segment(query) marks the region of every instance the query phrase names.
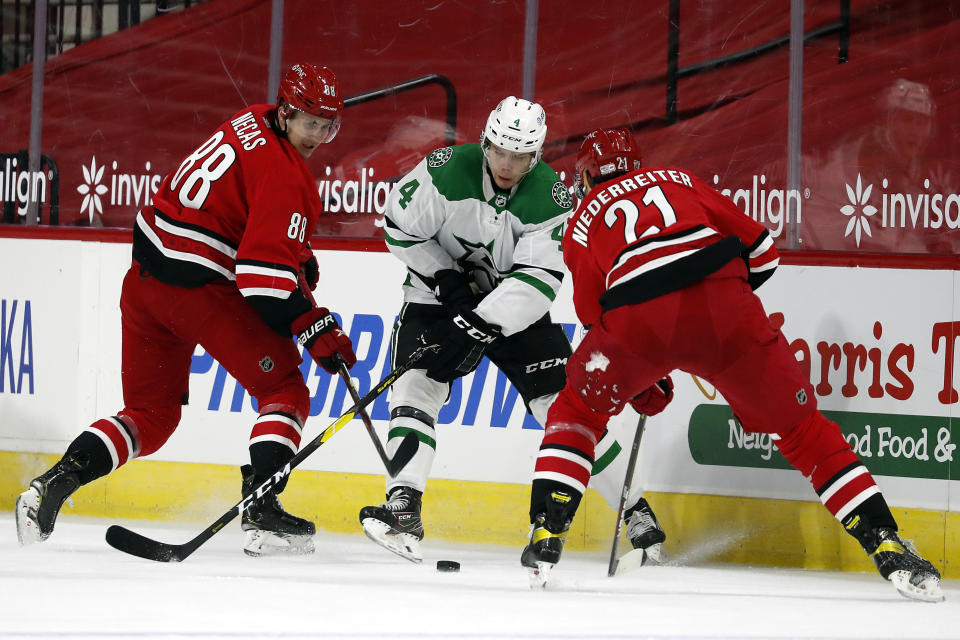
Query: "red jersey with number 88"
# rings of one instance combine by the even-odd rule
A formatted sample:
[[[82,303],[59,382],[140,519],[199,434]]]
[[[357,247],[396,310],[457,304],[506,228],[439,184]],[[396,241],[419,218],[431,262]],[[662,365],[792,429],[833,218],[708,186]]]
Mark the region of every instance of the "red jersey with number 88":
[[[743,258],[748,264],[750,285],[755,289],[772,274],[778,263],[778,254],[766,229],[741,212],[730,200],[689,172],[670,167],[646,167],[602,183],[593,188],[568,221],[563,241],[564,260],[573,277],[574,302],[579,321],[588,326],[598,321],[603,311],[652,299],[692,284],[715,272],[732,260]]]
[[[144,207],[138,215],[134,231],[134,256],[152,275],[169,284],[193,287],[221,278],[235,281],[244,297],[287,299],[296,288],[302,252],[317,222],[322,207],[314,179],[296,149],[273,130],[269,124],[273,105],[255,105],[234,115],[166,176],[153,198],[153,206]]]

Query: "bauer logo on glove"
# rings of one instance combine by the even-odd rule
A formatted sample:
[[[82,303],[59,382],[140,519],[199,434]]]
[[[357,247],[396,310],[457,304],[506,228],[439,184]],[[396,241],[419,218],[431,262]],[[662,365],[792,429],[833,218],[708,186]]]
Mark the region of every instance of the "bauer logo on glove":
[[[317,320],[298,335],[297,342],[302,346],[306,346],[308,342],[312,342],[316,336],[330,330],[342,332],[335,318],[329,312]]]
[[[336,320],[327,308],[320,307],[312,309],[306,313],[298,317],[291,325],[292,332],[296,334],[298,343],[307,349],[314,361],[330,373],[337,373],[338,367],[335,356],[339,354],[350,369],[356,362],[356,357],[350,339],[342,330]]]

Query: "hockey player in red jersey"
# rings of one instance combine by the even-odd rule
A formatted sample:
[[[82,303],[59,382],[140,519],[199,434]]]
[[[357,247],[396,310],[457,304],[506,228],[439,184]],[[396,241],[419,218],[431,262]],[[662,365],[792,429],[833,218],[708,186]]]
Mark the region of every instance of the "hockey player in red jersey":
[[[586,137],[577,157],[575,181],[582,203],[568,222],[563,241],[563,256],[573,278],[575,308],[581,322],[590,329],[567,364],[567,384],[550,409],[532,484],[530,515],[533,529],[521,559],[534,580],[543,581],[560,556],[564,538],[587,483],[596,440],[610,418],[629,404],[649,416],[663,409],[673,394],[667,374],[677,368],[709,381],[721,392],[746,431],[773,434],[782,455],[809,479],[824,505],[860,543],[881,572],[904,596],[924,600],[942,600],[939,572],[897,533],[898,526],[873,478],[846,441],[838,426],[818,411],[816,396],[782,334],[772,327],[754,290],[768,279],[778,265],[778,254],[765,228],[740,212],[735,205],[689,172],[675,167],[642,166],[640,152],[628,129],[595,130]]]
[[[299,369],[301,358],[294,334],[319,365],[334,373],[338,355],[351,367],[356,360],[351,343],[327,308],[314,308],[297,286],[301,270],[312,288],[317,284],[319,268],[307,242],[322,208],[314,180],[304,161],[318,146],[331,141],[339,130],[343,103],[335,76],[328,68],[296,63],[286,71],[280,83],[277,105],[254,105],[232,116],[165,178],[150,205],[139,211],[134,231],[132,265],[124,278],[120,302],[122,318],[122,380],[125,409],[91,424],[70,444],[61,460],[33,481],[16,502],[16,521],[21,545],[49,538],[63,501],[79,487],[109,473],[130,460],[156,452],[177,428],[187,396],[191,356],[199,343],[258,401],[259,415],[248,438],[251,464],[240,468],[244,496],[296,454],[309,408],[308,390]],[[244,551],[253,556],[276,551],[311,552],[315,524],[285,512],[276,495],[282,488],[267,494],[243,514]]]

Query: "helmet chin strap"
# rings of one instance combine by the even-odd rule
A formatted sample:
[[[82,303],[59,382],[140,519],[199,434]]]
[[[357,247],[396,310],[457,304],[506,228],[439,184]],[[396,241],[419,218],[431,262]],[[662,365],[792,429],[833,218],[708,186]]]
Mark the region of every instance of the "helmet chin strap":
[[[287,126],[287,121],[289,118],[282,115],[282,105],[278,105],[276,109],[273,128],[278,136],[289,141]]]

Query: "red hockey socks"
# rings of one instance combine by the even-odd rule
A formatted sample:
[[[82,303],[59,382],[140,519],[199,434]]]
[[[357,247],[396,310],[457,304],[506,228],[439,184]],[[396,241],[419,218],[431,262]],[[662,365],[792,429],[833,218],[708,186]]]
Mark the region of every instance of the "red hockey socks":
[[[896,529],[896,524],[882,495],[872,476],[845,440],[838,425],[816,411],[788,434],[782,434],[777,446],[786,459],[810,480],[821,501],[832,515],[845,524],[858,515],[865,516],[875,525],[883,525]]]
[[[531,506],[530,511],[531,523],[538,513],[543,511],[547,496],[556,490],[570,495],[572,499],[568,508],[571,518],[590,480],[597,435],[591,429],[577,424],[560,423],[548,424],[537,458],[531,492]]]

